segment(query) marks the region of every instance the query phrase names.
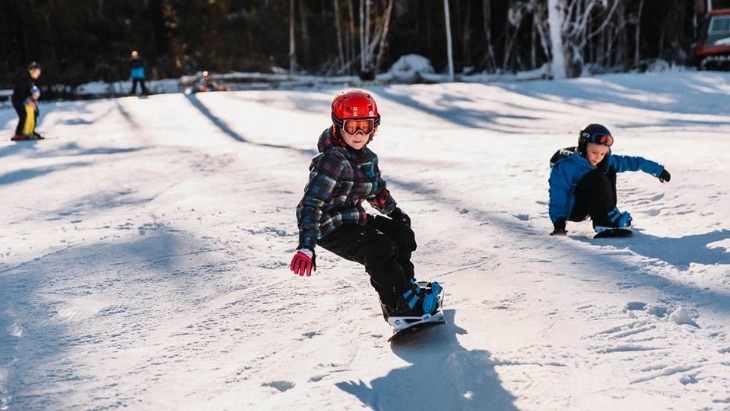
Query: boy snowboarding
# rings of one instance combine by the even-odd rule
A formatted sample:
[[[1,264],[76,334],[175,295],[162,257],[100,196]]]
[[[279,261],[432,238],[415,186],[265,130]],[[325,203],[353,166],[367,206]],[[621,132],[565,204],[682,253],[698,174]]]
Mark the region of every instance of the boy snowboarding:
[[[639,157],[612,155],[610,148],[614,142],[614,138],[605,126],[598,124],[591,124],[579,133],[578,146],[558,150],[551,160],[551,172],[549,180],[549,215],[554,227],[551,235],[566,235],[566,221],[580,222],[590,216],[597,236],[623,236],[631,234],[630,227],[633,220],[629,212],[622,212],[617,208],[616,183],[616,174],[627,171],[642,171],[659,178],[660,182],[668,182],[671,177],[663,166],[655,162]]]
[[[299,230],[299,244],[289,267],[296,274],[309,276],[316,267],[315,247],[318,245],[343,258],[363,264],[370,277],[370,283],[379,296],[384,317],[396,332],[436,320],[443,322],[443,314],[440,309],[442,287],[437,283],[419,283],[415,280],[411,254],[416,248],[415,236],[410,227],[410,218],[397,205],[380,174],[377,155],[367,147],[381,122],[375,101],[369,93],[361,90],[352,90],[336,95],[331,106],[332,126],[323,131],[318,142],[319,154],[313,158],[310,168],[309,181],[305,188],[303,196],[297,207],[297,218]],[[367,200],[377,211],[391,218],[367,214],[360,203]]]
[[[15,85],[11,99],[13,107],[18,115],[19,120],[14,136],[10,139],[14,141],[43,139],[43,137],[35,131],[35,127],[39,112],[37,105],[38,100],[40,96],[40,90],[35,83],[41,75],[41,69],[38,63],[30,62],[27,73]]]

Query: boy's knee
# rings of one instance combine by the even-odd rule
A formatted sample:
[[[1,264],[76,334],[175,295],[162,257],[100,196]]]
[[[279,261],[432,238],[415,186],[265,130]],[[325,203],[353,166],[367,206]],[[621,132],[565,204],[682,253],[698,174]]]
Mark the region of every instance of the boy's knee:
[[[366,264],[370,264],[388,260],[395,257],[397,254],[397,249],[395,244],[384,237],[379,241],[369,243],[363,246],[362,250]]]
[[[400,250],[414,251],[417,247],[414,231],[409,227],[405,225],[401,225],[401,227],[394,234],[394,241]]]

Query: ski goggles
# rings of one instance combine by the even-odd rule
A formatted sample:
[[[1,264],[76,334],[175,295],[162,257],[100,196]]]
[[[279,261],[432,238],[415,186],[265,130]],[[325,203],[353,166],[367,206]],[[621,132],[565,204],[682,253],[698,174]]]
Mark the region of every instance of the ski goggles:
[[[342,127],[344,131],[351,135],[354,135],[361,132],[366,135],[372,133],[375,128],[375,121],[372,117],[367,119],[347,119],[343,121],[343,125]]]
[[[604,145],[609,147],[613,145],[615,139],[611,135],[600,133],[593,134],[588,138],[586,140],[587,142],[600,145]]]

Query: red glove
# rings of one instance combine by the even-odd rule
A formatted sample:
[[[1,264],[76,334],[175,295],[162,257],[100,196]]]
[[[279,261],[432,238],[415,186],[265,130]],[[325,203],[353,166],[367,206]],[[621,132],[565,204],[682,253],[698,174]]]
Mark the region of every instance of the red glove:
[[[316,257],[314,251],[310,249],[306,248],[302,248],[297,251],[292,259],[290,266],[291,271],[302,276],[311,276],[311,271],[314,270],[316,271]]]

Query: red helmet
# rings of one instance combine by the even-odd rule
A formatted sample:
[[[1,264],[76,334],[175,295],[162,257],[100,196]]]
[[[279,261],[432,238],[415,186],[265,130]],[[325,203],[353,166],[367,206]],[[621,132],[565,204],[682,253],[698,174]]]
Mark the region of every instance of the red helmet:
[[[332,118],[333,124],[337,127],[343,127],[344,120],[353,119],[373,119],[375,128],[380,125],[380,116],[374,99],[370,94],[362,90],[351,90],[339,93],[332,101]]]

